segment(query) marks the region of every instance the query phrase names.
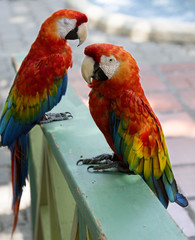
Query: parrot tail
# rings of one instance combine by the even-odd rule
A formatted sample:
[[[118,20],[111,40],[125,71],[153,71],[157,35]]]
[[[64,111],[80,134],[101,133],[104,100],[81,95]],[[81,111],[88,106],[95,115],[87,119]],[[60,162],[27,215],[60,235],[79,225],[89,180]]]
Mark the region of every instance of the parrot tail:
[[[186,197],[179,193],[176,193],[176,201],[175,202],[182,207],[184,207],[188,206],[188,199],[187,201]]]
[[[14,232],[17,224],[21,195],[22,195],[23,186],[27,184],[25,182],[28,175],[28,158],[29,140],[29,136],[28,134],[26,135],[21,135],[17,140],[12,143],[10,147],[9,146],[11,153],[11,171],[12,179],[13,199],[12,207],[13,209],[14,219],[12,231],[12,236]]]
[[[147,183],[156,194],[160,201],[164,206],[166,209],[168,206],[169,201],[171,202],[175,202],[182,207],[184,207],[188,206],[188,202],[185,196],[184,196],[178,192],[178,188],[176,182],[174,178],[170,181],[165,172],[163,174],[158,180],[154,178],[154,176],[153,175],[149,181],[146,181]]]

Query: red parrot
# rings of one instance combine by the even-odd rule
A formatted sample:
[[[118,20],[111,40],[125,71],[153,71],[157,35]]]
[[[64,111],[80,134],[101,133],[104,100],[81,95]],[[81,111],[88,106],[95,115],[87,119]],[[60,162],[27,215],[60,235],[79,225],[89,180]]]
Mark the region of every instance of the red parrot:
[[[110,44],[105,44],[93,44],[85,48],[85,57],[83,61],[81,69],[83,77],[91,89],[89,96],[89,106],[90,112],[96,124],[104,135],[109,145],[113,151],[114,155],[103,154],[91,159],[82,159],[78,161],[84,164],[99,163],[103,160],[108,159],[110,164],[106,165],[91,166],[94,170],[105,169],[116,166],[121,171],[127,172],[126,169],[130,172],[140,175],[159,199],[166,209],[169,202],[175,202],[184,208],[188,205],[188,201],[183,195],[179,193],[170,162],[164,135],[159,121],[152,109],[145,95],[140,82],[139,69],[133,57],[121,47]]]
[[[67,85],[67,69],[72,66],[72,51],[70,46],[68,45],[67,40],[72,40],[79,39],[79,45],[83,43],[87,36],[87,30],[86,26],[87,18],[83,13],[71,10],[64,9],[55,12],[48,18],[44,22],[35,41],[32,45],[29,52],[23,61],[12,86],[3,109],[0,121],[0,131],[1,139],[0,146],[8,146],[11,151],[11,168],[12,176],[13,198],[13,205],[14,221],[12,235],[14,231],[17,223],[20,201],[23,187],[28,174],[28,159],[29,137],[28,132],[43,119],[42,123],[49,122],[48,120],[43,120],[45,113],[50,110],[59,102],[66,91]]]

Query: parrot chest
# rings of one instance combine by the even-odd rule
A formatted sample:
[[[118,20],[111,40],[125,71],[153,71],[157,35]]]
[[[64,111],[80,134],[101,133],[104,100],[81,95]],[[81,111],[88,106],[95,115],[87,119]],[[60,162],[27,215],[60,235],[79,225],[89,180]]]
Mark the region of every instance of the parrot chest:
[[[92,90],[89,95],[89,106],[90,112],[96,124],[101,131],[104,135],[108,143],[113,150],[114,148],[113,141],[110,133],[109,116],[109,114],[111,110],[111,102],[108,98],[107,100],[103,95],[101,95],[97,92]]]

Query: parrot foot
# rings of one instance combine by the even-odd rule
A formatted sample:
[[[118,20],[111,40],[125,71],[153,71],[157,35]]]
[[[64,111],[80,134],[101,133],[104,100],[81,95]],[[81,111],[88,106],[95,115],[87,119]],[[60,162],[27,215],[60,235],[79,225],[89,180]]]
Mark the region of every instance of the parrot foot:
[[[112,160],[113,156],[112,154],[103,154],[99,155],[95,157],[83,159],[78,160],[76,164],[79,165],[79,163],[86,164],[95,164],[108,163]]]
[[[73,118],[72,114],[70,112],[66,112],[64,113],[46,113],[43,118],[39,123],[40,124],[51,123],[49,122],[57,121],[68,120],[69,118]]]
[[[135,174],[131,171],[130,171],[128,167],[123,165],[123,164],[118,158],[114,153],[114,155],[108,154],[102,154],[95,157],[83,159],[78,160],[76,164],[79,165],[81,164],[79,163],[85,164],[83,165],[90,164],[100,164],[96,166],[94,166],[92,165],[87,168],[88,172],[91,168],[94,171],[101,171],[113,169],[117,169],[120,172],[131,174]]]

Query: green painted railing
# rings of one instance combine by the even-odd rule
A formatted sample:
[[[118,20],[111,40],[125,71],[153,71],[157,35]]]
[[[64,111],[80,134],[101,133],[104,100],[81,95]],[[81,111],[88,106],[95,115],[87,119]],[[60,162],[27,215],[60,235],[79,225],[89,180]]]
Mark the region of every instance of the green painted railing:
[[[101,153],[111,152],[103,136],[98,129],[92,119],[87,108],[80,100],[69,86],[66,95],[52,112],[63,112],[68,111],[72,113],[73,119],[60,122],[55,122],[35,127],[30,134],[30,150],[29,169],[31,192],[32,226],[33,234],[33,239],[48,240],[82,240],[91,239],[96,240],[100,239],[119,240],[125,240],[129,239],[136,240],[181,240],[186,238],[178,227],[169,216],[167,212],[158,200],[139,176],[128,175],[116,172],[108,173],[89,173],[86,166],[77,166],[75,162],[82,157],[89,157],[97,155]],[[15,55],[15,62],[20,62],[24,55]]]

